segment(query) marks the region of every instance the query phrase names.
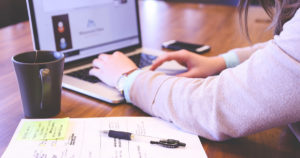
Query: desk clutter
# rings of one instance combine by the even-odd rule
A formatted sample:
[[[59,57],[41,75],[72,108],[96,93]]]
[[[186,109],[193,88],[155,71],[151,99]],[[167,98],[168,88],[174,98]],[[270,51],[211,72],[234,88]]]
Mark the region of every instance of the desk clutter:
[[[106,158],[110,157],[119,158],[153,158],[170,157],[174,158],[185,157],[194,158],[192,157],[203,158],[207,157],[198,136],[186,133],[179,130],[170,123],[164,121],[157,118],[149,117],[107,117],[103,118],[86,118],[40,119],[22,119],[17,128],[9,145],[1,158],[13,158],[21,156],[25,158],[95,158],[103,157]],[[131,136],[135,136],[127,139],[120,139],[115,134],[113,137],[104,131],[108,131],[112,132],[117,131],[127,131],[127,133],[123,132],[120,134]],[[171,148],[150,142],[155,142],[156,140],[163,141],[167,144],[178,143],[182,143],[175,148]]]

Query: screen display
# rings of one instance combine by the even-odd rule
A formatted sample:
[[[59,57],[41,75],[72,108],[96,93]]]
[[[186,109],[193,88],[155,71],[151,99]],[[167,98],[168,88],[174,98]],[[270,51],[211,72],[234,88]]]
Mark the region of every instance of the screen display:
[[[139,44],[139,28],[136,4],[135,0],[56,0],[32,0],[32,4],[36,26],[36,33],[35,40],[36,48],[43,50],[53,50],[67,53],[65,52],[79,51],[78,55],[67,57],[73,60],[94,55],[101,53]]]

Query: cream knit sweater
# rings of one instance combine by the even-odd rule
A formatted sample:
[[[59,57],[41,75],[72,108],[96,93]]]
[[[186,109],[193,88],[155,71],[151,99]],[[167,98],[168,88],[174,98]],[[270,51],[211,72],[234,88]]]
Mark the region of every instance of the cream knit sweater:
[[[132,103],[151,115],[153,115],[172,122],[180,128],[188,132],[193,133],[212,140],[224,140],[230,138],[240,137],[267,129],[300,121],[300,10],[298,10],[294,17],[284,25],[283,30],[280,35],[266,43],[246,48],[232,50],[237,54],[242,63],[236,67],[227,69],[221,72],[218,76],[214,76],[203,79],[180,78],[172,76],[168,76],[161,73],[149,71],[143,71],[137,76],[132,85],[129,92]]]

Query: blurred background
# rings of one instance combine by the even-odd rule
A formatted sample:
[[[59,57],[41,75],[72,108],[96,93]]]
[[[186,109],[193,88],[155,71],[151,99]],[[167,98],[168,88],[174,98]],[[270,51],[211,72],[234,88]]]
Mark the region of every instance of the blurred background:
[[[28,17],[26,4],[26,0],[0,0],[0,28],[10,25],[14,24],[28,20]],[[208,3],[224,5],[230,5],[235,6],[238,4],[239,0],[166,0],[164,1],[182,2],[201,3]],[[253,0],[253,4],[257,4],[257,1]],[[164,0],[160,0],[162,1]]]
[[[27,0],[0,0],[0,28],[3,27],[20,22],[28,20],[26,1]]]

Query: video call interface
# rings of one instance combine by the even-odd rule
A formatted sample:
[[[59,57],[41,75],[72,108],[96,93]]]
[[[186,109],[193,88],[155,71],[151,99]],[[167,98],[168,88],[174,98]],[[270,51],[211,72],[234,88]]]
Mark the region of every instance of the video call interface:
[[[103,51],[107,50],[108,51],[126,47],[140,43],[139,42],[138,28],[135,1],[136,0],[59,0],[33,0],[38,35],[39,39],[40,49],[49,50],[54,50],[64,52],[68,52],[74,50],[78,50],[93,49],[97,48]]]

